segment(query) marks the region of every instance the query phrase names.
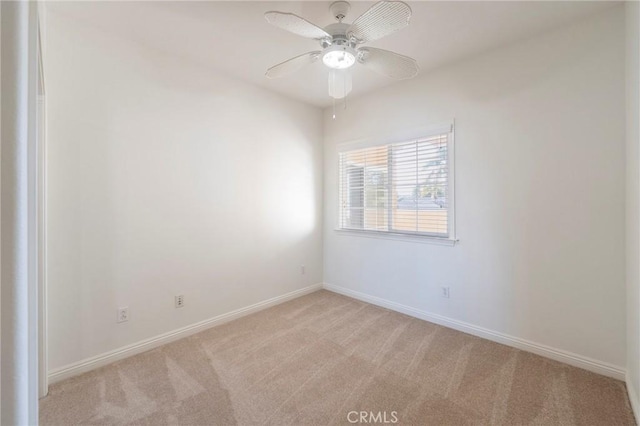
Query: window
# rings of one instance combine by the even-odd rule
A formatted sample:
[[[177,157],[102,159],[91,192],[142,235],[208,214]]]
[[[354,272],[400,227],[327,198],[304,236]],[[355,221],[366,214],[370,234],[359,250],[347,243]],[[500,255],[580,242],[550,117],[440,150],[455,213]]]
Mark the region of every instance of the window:
[[[451,156],[453,139],[451,130],[404,142],[344,151],[339,154],[340,186],[340,229],[357,230],[419,235],[453,239],[453,199],[451,173],[453,168]]]

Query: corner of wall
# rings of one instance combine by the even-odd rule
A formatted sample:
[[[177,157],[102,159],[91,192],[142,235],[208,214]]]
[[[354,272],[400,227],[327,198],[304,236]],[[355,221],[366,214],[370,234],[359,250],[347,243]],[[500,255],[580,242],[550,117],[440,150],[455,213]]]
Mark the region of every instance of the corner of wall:
[[[637,389],[634,388],[633,381],[629,376],[629,373],[627,373],[626,380],[626,385],[628,396],[632,410],[636,419],[636,421],[640,420],[640,400]]]
[[[627,320],[626,349],[627,365],[626,384],[631,405],[637,420],[640,421],[640,337],[640,118],[640,3],[628,0],[625,4],[626,56],[626,137],[627,154],[626,209],[627,214],[626,223],[626,248]]]

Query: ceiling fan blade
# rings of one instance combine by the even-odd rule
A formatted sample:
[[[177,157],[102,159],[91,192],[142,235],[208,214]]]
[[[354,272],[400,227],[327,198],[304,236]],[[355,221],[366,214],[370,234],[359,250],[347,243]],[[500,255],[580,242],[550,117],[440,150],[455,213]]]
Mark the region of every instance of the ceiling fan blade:
[[[270,79],[283,77],[292,73],[307,65],[317,61],[321,53],[320,51],[312,51],[314,52],[309,52],[290,59],[274,66],[268,69],[265,75]]]
[[[415,59],[386,50],[368,47],[358,49],[358,59],[361,64],[366,67],[383,75],[396,79],[408,79],[416,76],[419,71],[419,67]]]
[[[271,24],[278,27],[293,33],[308,38],[315,39],[332,38],[326,31],[314,24],[295,14],[273,11],[269,11],[264,14],[266,20]]]
[[[364,43],[379,39],[408,26],[412,12],[410,7],[406,3],[399,1],[380,1],[374,5],[354,21],[346,33],[357,38],[360,43]]]

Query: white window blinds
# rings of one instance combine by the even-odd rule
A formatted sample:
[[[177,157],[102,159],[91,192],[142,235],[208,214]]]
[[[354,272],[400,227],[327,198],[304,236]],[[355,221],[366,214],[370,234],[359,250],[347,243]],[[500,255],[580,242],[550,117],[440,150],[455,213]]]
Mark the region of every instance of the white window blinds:
[[[405,142],[341,152],[339,156],[340,182],[340,228],[347,229],[425,235],[446,238],[450,237],[451,212],[449,198],[452,194],[449,180],[451,133],[441,133],[435,135]]]

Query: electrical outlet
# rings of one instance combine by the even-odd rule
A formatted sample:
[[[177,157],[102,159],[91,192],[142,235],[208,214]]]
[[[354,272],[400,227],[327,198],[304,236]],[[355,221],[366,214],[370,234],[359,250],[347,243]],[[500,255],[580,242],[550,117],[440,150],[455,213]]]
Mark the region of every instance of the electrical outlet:
[[[129,320],[129,308],[127,307],[122,307],[117,310],[117,323],[125,322]]]
[[[302,275],[306,274],[306,269],[305,265],[301,265],[300,271]]]
[[[446,298],[450,298],[450,288],[447,286],[444,286],[440,287],[440,293],[441,297]]]
[[[179,308],[184,307],[184,296],[182,295],[176,295],[175,298],[175,308]]]

